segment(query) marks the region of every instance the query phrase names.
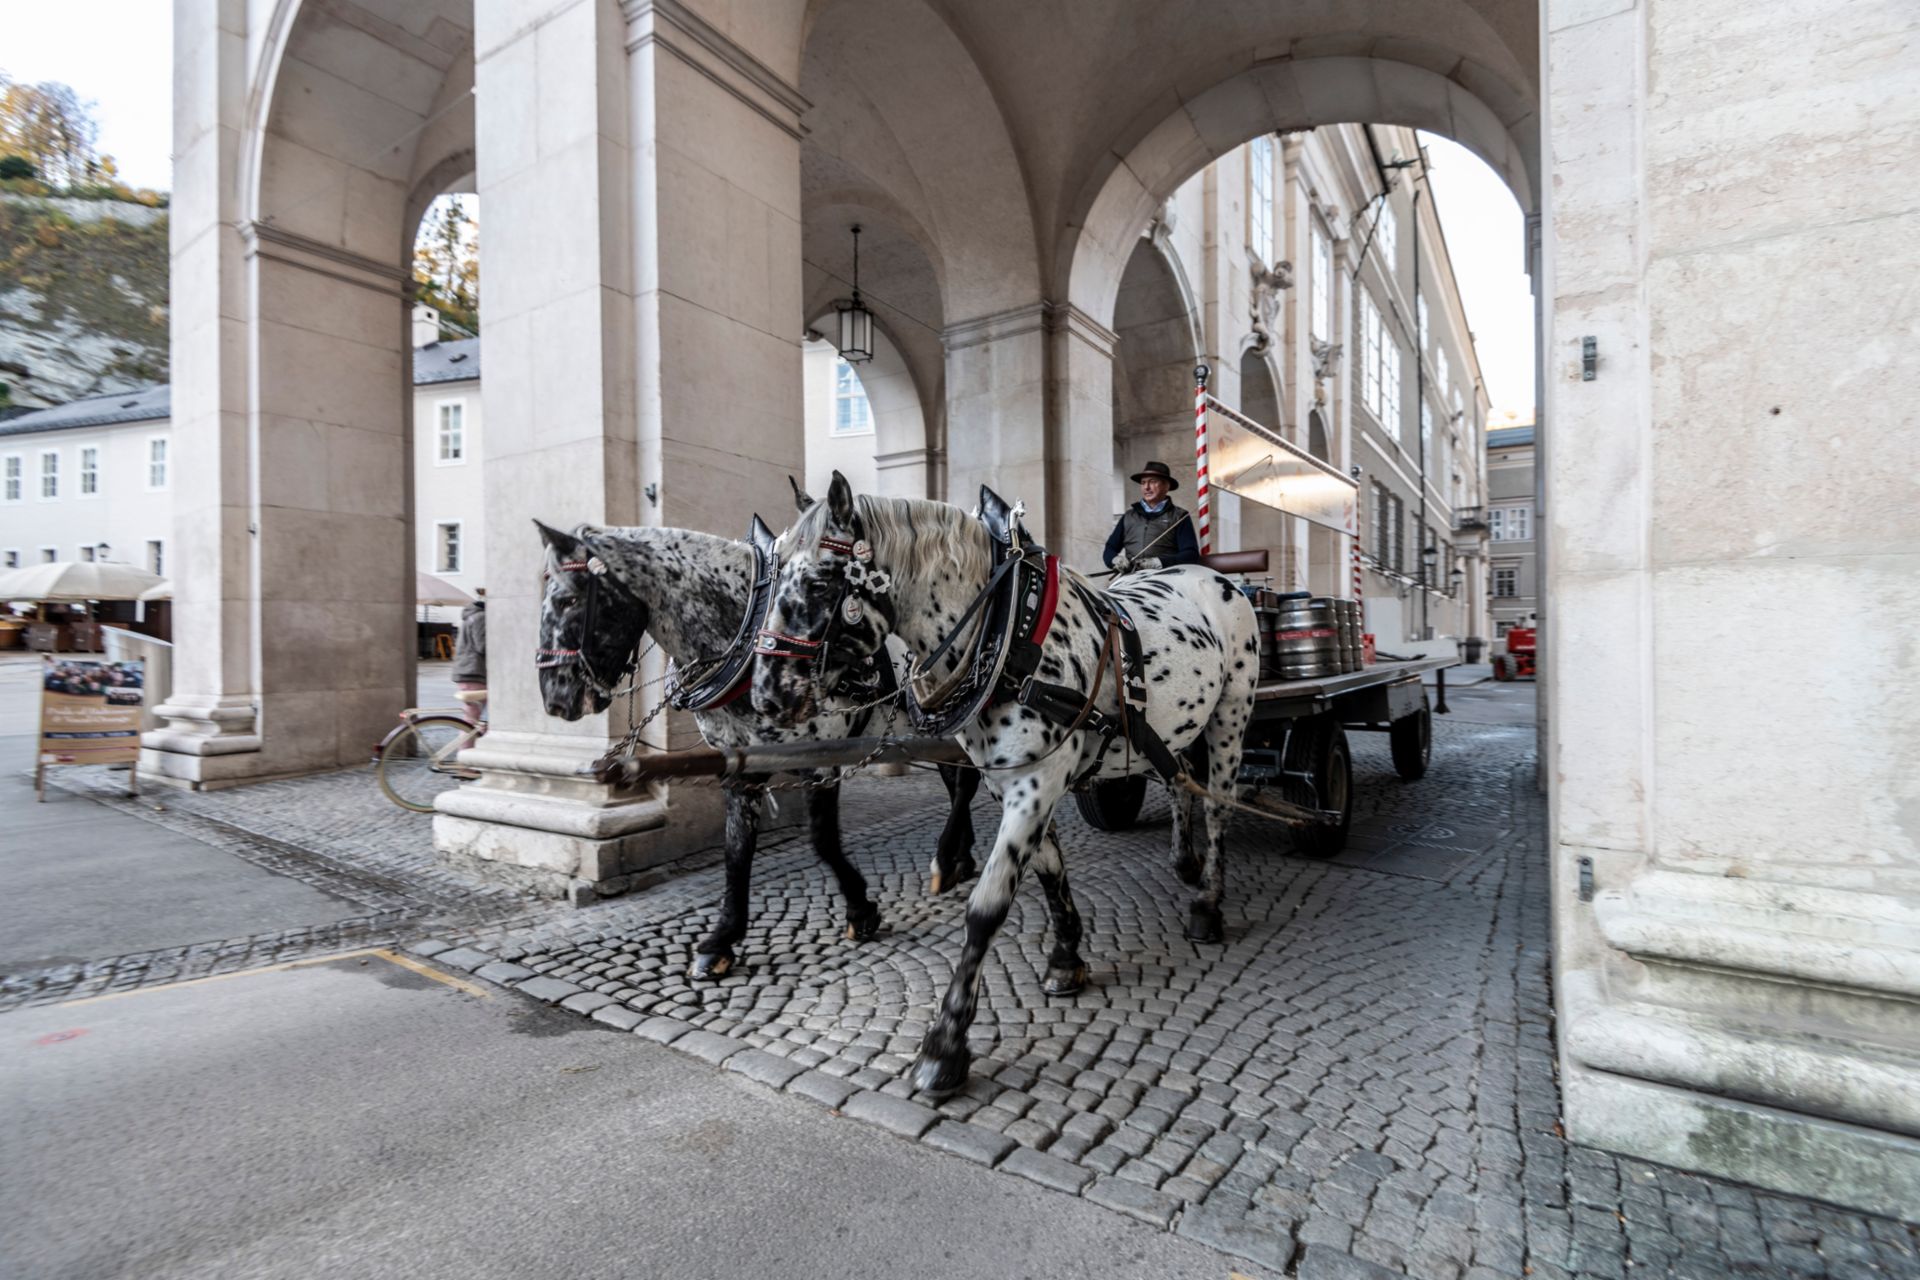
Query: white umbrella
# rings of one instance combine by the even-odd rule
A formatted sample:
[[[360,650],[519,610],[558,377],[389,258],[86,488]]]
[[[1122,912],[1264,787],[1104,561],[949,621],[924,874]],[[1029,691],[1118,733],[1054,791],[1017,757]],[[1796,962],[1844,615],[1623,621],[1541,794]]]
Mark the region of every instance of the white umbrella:
[[[474,597],[456,586],[436,576],[423,572],[416,572],[416,599],[418,604],[456,606],[470,603]]]
[[[171,580],[168,578],[140,593],[138,600],[142,602],[166,602],[171,601],[173,592]]]
[[[160,576],[129,564],[114,562],[54,562],[36,564],[0,572],[0,600],[64,603],[81,603],[89,601],[132,601],[164,580]]]

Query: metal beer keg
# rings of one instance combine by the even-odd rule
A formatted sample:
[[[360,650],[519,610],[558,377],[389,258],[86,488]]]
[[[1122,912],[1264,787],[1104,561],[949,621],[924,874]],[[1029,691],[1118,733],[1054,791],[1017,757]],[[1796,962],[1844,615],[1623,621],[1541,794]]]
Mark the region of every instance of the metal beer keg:
[[[1325,598],[1312,598],[1306,593],[1291,593],[1283,598],[1276,637],[1282,679],[1309,679],[1339,674],[1340,669],[1337,641],[1338,636],[1332,601]]]

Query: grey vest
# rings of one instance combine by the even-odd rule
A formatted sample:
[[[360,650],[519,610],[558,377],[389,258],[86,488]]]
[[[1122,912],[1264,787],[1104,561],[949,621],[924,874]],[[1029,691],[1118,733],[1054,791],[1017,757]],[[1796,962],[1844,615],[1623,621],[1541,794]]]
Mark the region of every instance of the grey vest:
[[[1138,502],[1130,504],[1122,517],[1124,549],[1130,559],[1165,556],[1174,550],[1177,535],[1171,531],[1188,513],[1170,501],[1159,513],[1151,515],[1145,513]]]

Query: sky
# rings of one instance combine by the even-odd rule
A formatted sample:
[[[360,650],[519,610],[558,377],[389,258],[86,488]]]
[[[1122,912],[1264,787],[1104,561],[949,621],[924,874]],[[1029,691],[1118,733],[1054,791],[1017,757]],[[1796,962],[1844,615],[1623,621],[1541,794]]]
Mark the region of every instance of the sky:
[[[125,181],[134,186],[170,189],[171,99],[171,3],[159,0],[0,0],[0,69],[22,81],[63,80],[95,105],[100,150],[115,157]],[[1421,134],[1431,161],[1430,179],[1496,418],[1508,409],[1530,419],[1533,406],[1533,305],[1525,272],[1523,221],[1516,200],[1492,170],[1463,147],[1437,135]]]

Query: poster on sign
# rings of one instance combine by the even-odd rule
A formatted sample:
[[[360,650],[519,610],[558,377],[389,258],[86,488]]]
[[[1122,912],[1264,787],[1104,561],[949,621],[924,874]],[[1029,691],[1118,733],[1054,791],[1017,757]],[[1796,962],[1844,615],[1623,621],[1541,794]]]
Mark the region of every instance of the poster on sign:
[[[138,660],[117,662],[85,660],[49,655],[44,658],[40,726],[36,766],[36,791],[43,802],[45,771],[50,764],[134,764],[138,758],[144,697],[144,663]],[[129,794],[137,792],[135,769],[129,768]]]

